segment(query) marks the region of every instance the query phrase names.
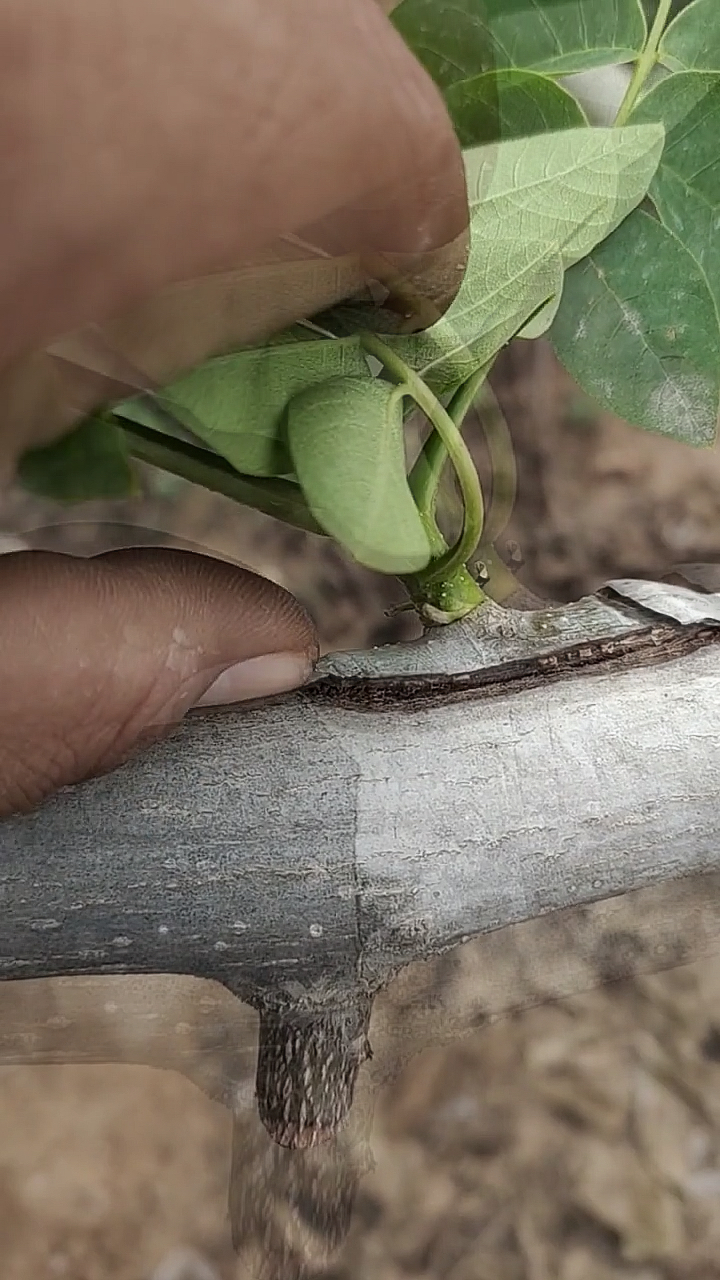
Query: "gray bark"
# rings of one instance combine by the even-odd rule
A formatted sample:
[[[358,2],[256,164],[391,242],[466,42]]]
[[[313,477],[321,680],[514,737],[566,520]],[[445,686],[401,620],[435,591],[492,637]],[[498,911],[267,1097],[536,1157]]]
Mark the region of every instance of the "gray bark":
[[[487,609],[453,628],[438,629],[412,645],[325,660],[313,690],[243,710],[190,717],[175,737],[112,774],[63,792],[32,814],[0,826],[1,978],[31,978],[68,974],[175,973],[215,979],[260,1010],[259,1105],[266,1127],[282,1143],[304,1146],[322,1140],[344,1117],[358,1066],[366,1055],[370,998],[401,967],[508,924],[718,867],[720,753],[716,731],[720,699],[720,597],[647,584],[623,584],[609,597],[529,614]],[[607,653],[593,666],[565,670],[563,654],[596,644],[649,636],[651,645],[618,671]],[[438,705],[423,705],[422,690],[430,682]],[[474,689],[471,682],[490,671],[491,683]],[[535,677],[516,680],[518,664]]]

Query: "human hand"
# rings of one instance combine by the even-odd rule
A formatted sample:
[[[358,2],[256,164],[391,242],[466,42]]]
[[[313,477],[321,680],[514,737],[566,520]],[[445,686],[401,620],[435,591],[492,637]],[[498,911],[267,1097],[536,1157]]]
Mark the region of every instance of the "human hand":
[[[303,684],[318,653],[314,627],[298,603],[277,585],[226,562],[180,550],[132,548],[88,559],[35,551],[0,555],[0,818],[31,808],[56,789],[113,768],[136,750],[169,733],[191,707],[232,703],[281,692]]]
[[[441,98],[372,0],[124,0],[111,6],[85,0],[0,0],[0,56],[4,103],[0,116],[0,168],[9,197],[0,211],[0,481],[23,448],[50,438],[108,394],[107,381],[42,354],[44,345],[91,322],[101,322],[119,349],[159,380],[220,348],[290,322],[344,296],[362,280],[366,259],[395,254],[432,293],[437,250],[444,254],[443,275],[460,284],[467,210],[460,155]],[[206,700],[230,702],[302,684],[317,652],[313,624],[282,590],[235,567],[181,552],[133,550],[84,561],[35,552],[0,557],[0,816],[30,807],[59,787],[113,767],[140,745],[169,731],[190,707]],[[296,288],[297,242],[309,238],[339,269],[306,273]],[[275,271],[272,288],[246,287],[269,262]]]
[[[91,0],[0,0],[0,70],[3,86],[0,133],[4,198],[0,210],[0,478],[21,449],[50,440],[102,401],[125,398],[123,360],[160,386],[215,353],[260,339],[351,294],[373,275],[409,281],[411,294],[442,311],[461,283],[467,245],[467,204],[462,157],[440,94],[382,13],[386,0],[142,0],[99,5]],[[101,325],[108,345],[119,354],[120,383],[95,350],[75,363],[58,360],[45,349],[90,324]]]

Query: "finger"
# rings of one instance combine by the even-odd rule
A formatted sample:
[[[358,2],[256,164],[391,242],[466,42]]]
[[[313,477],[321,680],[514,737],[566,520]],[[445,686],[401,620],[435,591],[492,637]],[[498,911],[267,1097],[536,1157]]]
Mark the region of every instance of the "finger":
[[[9,194],[0,213],[0,363],[85,323],[105,319],[169,283],[246,263],[256,250],[283,235],[348,210],[358,210],[357,236],[414,255],[450,242],[462,233],[467,216],[460,154],[441,97],[374,0],[243,0],[127,0],[121,5],[97,5],[94,0],[5,0],[0,15],[5,113],[0,119],[0,140]]]
[[[318,648],[312,623],[296,601],[278,586],[226,562],[167,549],[131,549],[84,560],[43,552],[22,552],[0,558],[0,816],[31,807],[59,787],[116,766],[140,745],[163,735],[193,706],[236,702],[293,689],[308,679]]]

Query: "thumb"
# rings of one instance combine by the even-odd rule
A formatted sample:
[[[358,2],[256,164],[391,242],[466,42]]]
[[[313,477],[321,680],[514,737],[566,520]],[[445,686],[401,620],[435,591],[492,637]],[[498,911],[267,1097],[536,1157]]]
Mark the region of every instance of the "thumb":
[[[242,701],[295,688],[307,680],[318,651],[313,623],[290,595],[274,584],[226,562],[175,550],[130,548],[87,560],[43,552],[25,552],[0,556],[0,817],[30,808],[56,789],[117,766],[139,746],[163,736],[194,706]]]

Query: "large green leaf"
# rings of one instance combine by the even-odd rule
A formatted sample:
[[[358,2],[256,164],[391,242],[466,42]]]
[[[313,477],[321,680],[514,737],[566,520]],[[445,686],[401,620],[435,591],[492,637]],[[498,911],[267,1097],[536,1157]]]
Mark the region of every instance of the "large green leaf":
[[[445,86],[481,73],[507,67],[536,70],[559,75],[610,64],[635,60],[644,45],[647,27],[640,0],[404,0],[392,14],[392,20],[402,36],[439,85]]]
[[[640,103],[633,116],[633,120],[662,121],[666,126],[667,140],[659,166],[650,187],[650,194],[663,221],[677,236],[703,267],[716,300],[720,305],[720,73],[691,71],[673,75],[660,82]]]
[[[138,494],[139,488],[129,460],[124,438],[120,429],[104,417],[95,416],[85,419],[67,435],[47,446],[28,451],[21,457],[18,467],[18,480],[23,487],[36,495],[67,503],[74,503],[98,499],[118,499]]]
[[[211,360],[179,379],[163,391],[163,398],[175,407],[181,421],[187,420],[198,437],[227,460],[240,472],[254,476],[282,476],[291,473],[292,465],[285,440],[284,415],[290,397],[311,386],[340,375],[371,376],[357,340],[327,340],[319,339],[246,350]],[[145,406],[135,406],[131,400],[114,411],[120,415],[153,427],[152,412]]]
[[[587,126],[587,121],[577,100],[550,78],[533,72],[508,69],[479,75],[450,85],[445,94],[445,99],[461,145],[467,149],[504,139],[524,137],[545,132]]]
[[[665,143],[663,125],[651,124],[621,128],[580,128],[478,148],[466,154],[466,171],[472,219],[485,236],[511,235],[515,238],[544,242],[561,254],[566,267],[579,259],[612,230],[644,198],[656,169]]]
[[[372,382],[344,376],[315,386],[293,397],[288,407],[288,437],[297,476],[316,521],[366,566],[386,573],[409,574],[424,568],[430,559],[430,546],[406,479],[402,400],[399,390],[384,382]]]
[[[557,294],[561,284],[561,271],[587,254],[625,218],[644,196],[661,154],[664,135],[661,125],[649,125],[619,129],[577,129],[500,143],[465,153],[471,214],[471,252],[463,286],[445,317],[421,334],[387,340],[439,392],[447,391],[466,378],[477,364],[485,363],[524,326],[530,316]]]
[[[680,13],[668,27],[662,40],[659,51],[662,62],[672,70],[703,69],[720,71],[720,6],[716,0],[696,0]]]
[[[562,302],[550,335],[558,356],[574,378],[597,402],[630,423],[697,445],[708,445],[715,440],[720,399],[720,328],[715,305],[702,269],[673,233],[656,219],[638,210],[585,260],[567,272]]]

